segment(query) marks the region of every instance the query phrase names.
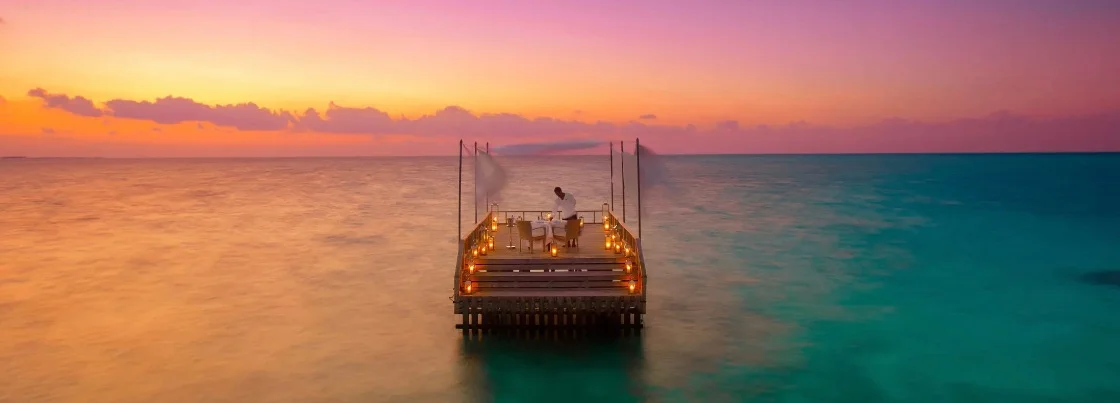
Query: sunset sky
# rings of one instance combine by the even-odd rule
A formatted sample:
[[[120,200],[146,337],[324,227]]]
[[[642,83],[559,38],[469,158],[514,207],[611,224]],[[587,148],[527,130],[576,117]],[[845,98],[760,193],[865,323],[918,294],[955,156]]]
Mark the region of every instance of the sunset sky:
[[[0,155],[145,157],[156,156],[384,155],[455,154],[458,138],[504,144],[548,141],[632,139],[638,137],[661,153],[965,152],[1018,151],[1120,151],[1120,1],[1112,0],[730,0],[400,1],[322,0],[316,1],[0,0]]]

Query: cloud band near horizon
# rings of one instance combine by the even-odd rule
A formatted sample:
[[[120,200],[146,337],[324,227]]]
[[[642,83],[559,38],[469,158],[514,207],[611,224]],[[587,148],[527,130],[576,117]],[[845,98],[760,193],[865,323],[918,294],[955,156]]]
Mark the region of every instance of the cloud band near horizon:
[[[169,96],[152,100],[111,99],[100,106],[84,96],[51,93],[39,87],[28,91],[27,96],[41,99],[44,107],[86,117],[111,117],[167,124],[195,122],[246,131],[278,131],[366,135],[411,135],[426,138],[482,138],[509,144],[523,139],[544,140],[600,139],[640,137],[666,143],[677,143],[682,151],[712,148],[707,152],[907,152],[1080,151],[1120,151],[1120,113],[1041,119],[1001,112],[978,118],[964,118],[936,123],[899,119],[887,119],[871,125],[849,128],[810,125],[803,122],[780,125],[743,125],[731,119],[707,126],[646,124],[641,121],[654,121],[656,116],[648,113],[626,123],[574,121],[546,117],[530,118],[514,113],[474,113],[458,106],[449,106],[418,118],[396,117],[373,107],[344,107],[332,103],[322,112],[312,108],[299,112],[267,109],[252,102],[209,106],[186,97]]]

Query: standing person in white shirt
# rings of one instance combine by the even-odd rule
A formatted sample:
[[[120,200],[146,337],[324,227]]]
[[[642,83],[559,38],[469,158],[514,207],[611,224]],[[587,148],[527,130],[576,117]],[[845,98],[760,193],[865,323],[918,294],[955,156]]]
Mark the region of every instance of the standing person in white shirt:
[[[560,217],[564,220],[578,220],[576,210],[576,198],[570,193],[565,193],[560,187],[556,187],[553,192],[557,195],[552,214],[553,217]],[[572,246],[573,240],[568,240],[568,246]]]

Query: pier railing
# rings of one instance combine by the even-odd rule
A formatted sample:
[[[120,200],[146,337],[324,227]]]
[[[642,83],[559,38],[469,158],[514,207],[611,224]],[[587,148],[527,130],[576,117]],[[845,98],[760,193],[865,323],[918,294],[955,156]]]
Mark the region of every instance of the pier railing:
[[[500,225],[504,225],[494,220],[494,216],[493,212],[488,212],[480,222],[476,223],[470,232],[460,241],[458,255],[456,263],[457,267],[455,274],[454,297],[458,298],[462,292],[463,276],[469,269],[468,265],[479,256],[484,256],[495,247],[493,244],[494,239],[490,234]]]
[[[613,210],[608,212],[606,223],[603,226],[604,230],[608,231],[607,238],[611,243],[610,247],[613,248],[616,252],[620,251],[631,258],[632,269],[639,279],[633,292],[641,295],[641,312],[645,312],[646,292],[647,277],[644,265],[645,261],[640,237],[616,215]]]
[[[512,217],[516,220],[519,218],[527,220],[538,219],[547,219],[548,215],[553,212],[550,210],[499,210],[495,212],[500,225],[505,225],[507,218]],[[576,216],[584,218],[584,224],[602,224],[603,212],[600,210],[576,210]]]

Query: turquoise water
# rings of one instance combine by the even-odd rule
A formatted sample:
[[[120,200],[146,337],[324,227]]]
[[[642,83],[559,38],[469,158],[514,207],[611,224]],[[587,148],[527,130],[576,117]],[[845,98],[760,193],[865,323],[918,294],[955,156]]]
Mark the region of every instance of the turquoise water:
[[[650,191],[643,205],[643,236],[650,269],[648,326],[640,336],[489,335],[467,339],[455,330],[449,297],[454,256],[456,160],[445,158],[203,160],[0,160],[0,378],[0,402],[175,402],[518,401],[1004,402],[1120,402],[1120,285],[1105,281],[1120,265],[1120,155],[1076,155],[717,156],[668,158],[675,189]],[[606,156],[505,159],[514,180],[500,202],[503,208],[550,209],[552,186],[561,185],[590,210],[610,198]]]

